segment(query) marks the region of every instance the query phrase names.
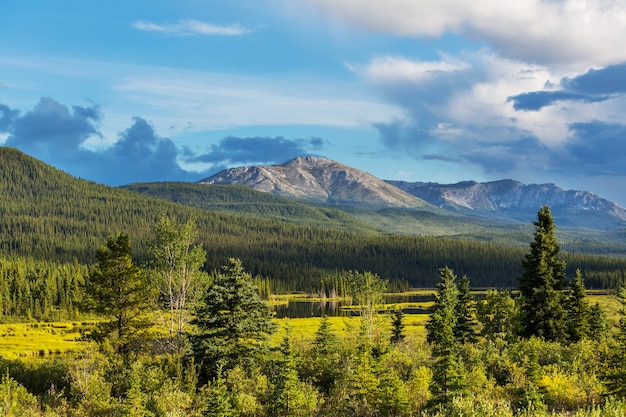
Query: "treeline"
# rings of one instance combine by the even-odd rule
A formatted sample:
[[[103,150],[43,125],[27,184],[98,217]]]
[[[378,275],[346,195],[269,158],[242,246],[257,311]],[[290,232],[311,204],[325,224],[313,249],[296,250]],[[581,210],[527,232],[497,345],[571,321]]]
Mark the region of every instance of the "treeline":
[[[0,258],[0,315],[6,319],[14,319],[59,320],[78,317],[79,311],[79,304],[83,297],[85,280],[89,272],[86,267],[77,263],[59,263],[47,261],[37,261],[25,258],[9,260]]]

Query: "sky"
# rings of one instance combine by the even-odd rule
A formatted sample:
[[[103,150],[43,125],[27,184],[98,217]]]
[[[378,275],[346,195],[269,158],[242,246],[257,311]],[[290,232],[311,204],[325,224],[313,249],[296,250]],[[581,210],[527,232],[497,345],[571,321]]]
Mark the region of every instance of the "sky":
[[[198,181],[231,166],[280,164],[302,154],[326,157],[370,173],[382,179],[446,183],[511,179],[527,183],[554,183],[565,189],[588,190],[626,207],[626,0],[520,0],[515,2],[488,0],[167,0],[111,0],[107,2],[68,0],[0,0],[0,144],[18,149],[75,176],[111,185],[159,181]]]

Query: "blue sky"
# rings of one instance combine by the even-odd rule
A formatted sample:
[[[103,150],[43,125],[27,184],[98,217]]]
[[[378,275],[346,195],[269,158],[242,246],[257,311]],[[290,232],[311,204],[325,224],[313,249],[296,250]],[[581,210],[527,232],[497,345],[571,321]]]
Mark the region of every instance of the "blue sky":
[[[527,183],[555,183],[566,189],[588,190],[626,206],[626,47],[626,0],[523,0],[516,2],[448,0],[199,0],[151,1],[0,0],[0,143],[17,148],[76,176],[112,185],[148,181],[196,181],[230,166],[282,163],[299,155],[321,155],[387,179],[449,183],[467,180],[486,181],[510,178]]]

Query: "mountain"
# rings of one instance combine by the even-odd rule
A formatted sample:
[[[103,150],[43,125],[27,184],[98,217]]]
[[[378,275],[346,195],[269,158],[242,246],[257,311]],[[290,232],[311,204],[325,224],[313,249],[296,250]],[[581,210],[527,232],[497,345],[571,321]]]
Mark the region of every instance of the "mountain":
[[[547,204],[551,209],[558,224],[565,226],[595,228],[617,228],[626,226],[626,209],[593,193],[586,191],[565,190],[554,184],[533,184],[527,185],[511,179],[480,183],[468,181],[453,184],[443,184],[418,182],[386,181],[397,187],[436,206],[462,214],[518,222],[526,222],[534,217],[539,207]]]
[[[246,166],[224,170],[198,182],[205,184],[235,184],[248,186],[256,190],[280,196],[296,198],[308,201],[338,205],[375,208],[388,207],[419,208],[431,206],[421,199],[411,195],[365,172],[325,158],[307,156],[296,158],[281,165],[267,166]]]
[[[527,225],[534,221],[539,208],[546,204],[551,207],[556,223],[561,227],[601,230],[613,230],[626,228],[626,209],[588,191],[567,191],[553,184],[525,184],[512,180],[505,180],[481,183],[468,181],[451,184],[393,181],[383,181],[365,172],[325,158],[309,156],[296,158],[283,164],[271,166],[246,166],[228,169],[200,181],[201,184],[223,184],[248,186],[255,190],[283,197],[297,198],[301,201],[328,204],[347,210],[351,208],[366,210],[349,212],[364,222],[386,223],[385,229],[400,233],[451,235],[465,233],[467,228],[459,223],[472,224],[471,218],[478,218],[493,222],[517,223]],[[396,214],[393,209],[414,209],[437,214],[441,224],[455,224],[455,227],[441,227],[435,224],[426,228],[418,226],[416,222],[397,224],[386,222],[378,215],[372,215],[372,210],[379,211],[386,208],[388,216],[406,218],[406,213]],[[461,215],[465,220],[458,218],[451,221],[442,217],[446,213]]]

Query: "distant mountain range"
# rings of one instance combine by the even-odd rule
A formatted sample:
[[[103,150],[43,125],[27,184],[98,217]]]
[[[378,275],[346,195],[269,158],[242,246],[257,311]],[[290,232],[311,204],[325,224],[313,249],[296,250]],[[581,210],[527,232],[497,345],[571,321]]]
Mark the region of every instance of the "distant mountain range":
[[[325,158],[307,156],[296,158],[283,164],[271,166],[246,166],[224,170],[198,182],[206,184],[217,184],[244,185],[260,191],[280,196],[334,205],[376,209],[387,208],[416,208],[435,211],[440,210],[502,222],[527,223],[533,220],[539,208],[546,204],[550,206],[558,224],[571,227],[597,229],[614,229],[626,227],[626,209],[589,191],[567,191],[553,184],[536,184],[526,185],[518,181],[508,180],[480,183],[469,181],[451,184],[393,181],[384,181],[362,171]]]

